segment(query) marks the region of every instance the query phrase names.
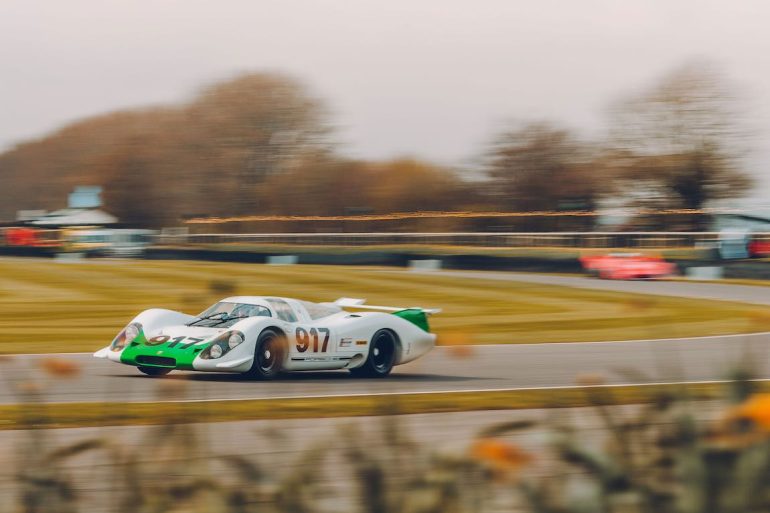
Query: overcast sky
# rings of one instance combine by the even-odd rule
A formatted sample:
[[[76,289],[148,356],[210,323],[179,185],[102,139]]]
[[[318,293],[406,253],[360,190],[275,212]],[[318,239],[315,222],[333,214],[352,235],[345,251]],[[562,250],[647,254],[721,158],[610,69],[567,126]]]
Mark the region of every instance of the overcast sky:
[[[343,146],[350,155],[371,158],[411,155],[450,164],[471,163],[505,120],[547,118],[590,133],[599,133],[609,101],[654,83],[662,74],[690,59],[710,59],[735,81],[750,107],[758,133],[749,165],[764,184],[757,194],[770,192],[770,130],[770,2],[741,0],[378,0],[1,0],[0,5],[0,148],[43,135],[77,118],[123,108],[187,100],[202,86],[246,71],[279,70],[299,77],[331,107]]]

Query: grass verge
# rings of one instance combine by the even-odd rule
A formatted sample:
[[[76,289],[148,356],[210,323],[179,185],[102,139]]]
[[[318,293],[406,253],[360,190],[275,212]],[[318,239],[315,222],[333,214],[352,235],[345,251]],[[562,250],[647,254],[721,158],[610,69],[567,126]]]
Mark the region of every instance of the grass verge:
[[[677,278],[678,281],[698,283],[723,284],[724,285],[741,285],[763,287],[770,287],[770,280],[757,279],[727,278],[723,278],[712,280],[701,280],[689,278]]]
[[[431,318],[431,329],[439,335],[439,345],[568,342],[689,337],[755,332],[767,330],[767,307],[728,302],[632,294],[520,282],[459,278],[437,274],[385,273],[373,268],[330,266],[277,266],[207,262],[108,260],[62,263],[50,260],[0,259],[0,353],[91,352],[105,346],[137,313],[149,308],[164,308],[196,314],[221,298],[233,295],[279,295],[317,301],[330,301],[342,296],[367,298],[371,304],[442,308],[444,312]]]
[[[328,418],[498,410],[560,408],[647,403],[673,396],[697,399],[715,399],[723,396],[726,387],[720,383],[695,383],[610,386],[604,385],[567,388],[468,392],[452,392],[359,396],[190,402],[80,403],[50,403],[15,405],[0,405],[0,429],[61,428],[138,425],[153,425],[174,422],[193,423],[283,419]],[[770,390],[770,382],[755,382],[758,390]]]

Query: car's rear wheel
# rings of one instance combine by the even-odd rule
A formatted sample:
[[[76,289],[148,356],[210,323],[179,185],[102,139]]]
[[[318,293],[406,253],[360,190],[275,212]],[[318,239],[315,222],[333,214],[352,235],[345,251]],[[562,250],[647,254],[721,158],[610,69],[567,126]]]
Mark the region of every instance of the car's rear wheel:
[[[259,379],[273,379],[280,374],[283,362],[284,354],[284,343],[283,336],[277,332],[271,329],[266,329],[260,334],[255,347],[255,354],[251,369],[246,374],[251,377]]]
[[[351,374],[357,377],[380,378],[389,375],[395,363],[397,348],[397,342],[395,334],[389,330],[385,329],[376,332],[372,338],[368,356],[365,362],[362,366],[356,368],[350,369]]]
[[[137,366],[138,370],[143,373],[149,376],[157,377],[166,375],[173,370],[170,368],[157,367],[141,366]]]

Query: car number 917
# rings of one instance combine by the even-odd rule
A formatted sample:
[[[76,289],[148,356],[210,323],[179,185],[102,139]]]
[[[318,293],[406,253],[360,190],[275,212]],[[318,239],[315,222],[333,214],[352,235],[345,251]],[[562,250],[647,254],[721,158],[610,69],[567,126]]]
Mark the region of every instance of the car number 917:
[[[182,345],[179,349],[185,349],[206,339],[201,338],[181,336],[172,338],[167,335],[158,335],[147,340],[145,345],[151,346],[163,344],[170,340],[173,342],[167,347],[171,348],[175,347],[187,338],[188,342]]]
[[[328,344],[330,337],[330,330],[326,328],[317,328],[313,327],[308,330],[302,327],[297,327],[295,332],[296,346],[297,351],[303,353],[309,350],[312,342],[312,352],[316,353],[321,352],[327,352],[328,348]],[[320,337],[322,333],[323,338]]]

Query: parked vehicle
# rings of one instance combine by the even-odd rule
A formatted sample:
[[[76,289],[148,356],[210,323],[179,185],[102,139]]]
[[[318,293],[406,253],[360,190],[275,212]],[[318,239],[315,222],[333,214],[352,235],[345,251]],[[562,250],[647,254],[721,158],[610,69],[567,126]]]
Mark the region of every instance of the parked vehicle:
[[[56,247],[61,245],[60,235],[60,231],[55,229],[45,229],[23,226],[17,227],[9,227],[4,230],[4,242],[6,246],[25,247]]]
[[[140,229],[71,229],[65,231],[66,249],[71,252],[81,252],[94,256],[129,257],[140,256],[151,243],[155,231]]]

